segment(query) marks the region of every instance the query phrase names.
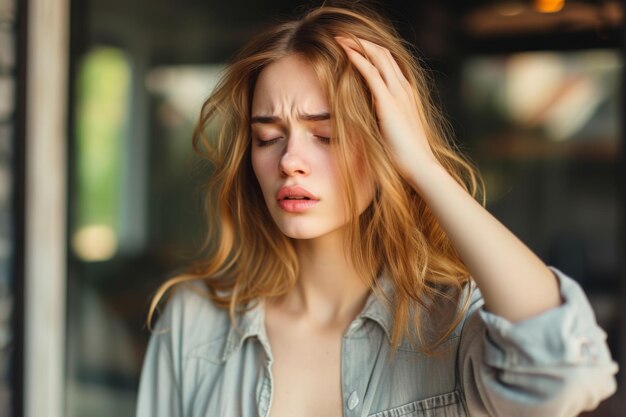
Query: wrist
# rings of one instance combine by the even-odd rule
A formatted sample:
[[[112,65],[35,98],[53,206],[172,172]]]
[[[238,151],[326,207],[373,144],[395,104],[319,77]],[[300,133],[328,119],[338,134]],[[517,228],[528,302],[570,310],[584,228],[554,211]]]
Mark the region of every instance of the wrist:
[[[434,158],[425,158],[418,160],[414,160],[410,167],[406,165],[402,174],[407,181],[411,184],[413,188],[421,194],[428,191],[434,186],[436,188],[442,185],[442,181],[451,177],[447,170]]]
[[[421,177],[443,172],[447,173],[447,172],[440,162],[436,159],[434,155],[424,155],[419,157],[413,157],[406,161],[401,161],[400,168],[404,176],[413,180],[420,180]]]

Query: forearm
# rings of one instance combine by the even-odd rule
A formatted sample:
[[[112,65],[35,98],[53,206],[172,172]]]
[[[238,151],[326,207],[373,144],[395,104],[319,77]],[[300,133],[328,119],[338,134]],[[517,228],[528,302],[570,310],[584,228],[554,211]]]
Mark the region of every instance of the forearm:
[[[513,322],[525,319],[561,304],[557,281],[553,274],[539,258],[511,232],[486,210],[469,194],[437,163],[420,164],[408,174],[409,179],[425,201],[447,234],[481,290],[488,310]]]

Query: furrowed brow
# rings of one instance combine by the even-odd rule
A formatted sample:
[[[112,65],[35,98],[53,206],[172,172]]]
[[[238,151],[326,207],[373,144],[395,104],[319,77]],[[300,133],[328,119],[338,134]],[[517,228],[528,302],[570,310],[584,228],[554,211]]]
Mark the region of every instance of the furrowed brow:
[[[260,123],[261,124],[274,124],[279,122],[280,118],[273,116],[252,116],[251,119],[250,124]]]
[[[302,120],[309,121],[321,121],[330,120],[330,114],[328,113],[322,113],[318,114],[305,114],[298,117]]]
[[[250,124],[260,123],[261,124],[275,124],[280,122],[281,118],[274,116],[252,116],[250,120]],[[315,114],[307,114],[299,115],[298,118],[305,121],[321,121],[330,120],[331,117],[329,113],[325,113]]]

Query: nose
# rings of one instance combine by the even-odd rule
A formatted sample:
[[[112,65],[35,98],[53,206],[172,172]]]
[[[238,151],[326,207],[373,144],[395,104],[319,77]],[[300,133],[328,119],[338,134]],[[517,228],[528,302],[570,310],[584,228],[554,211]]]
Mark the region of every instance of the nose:
[[[304,145],[306,141],[296,137],[293,134],[288,137],[287,144],[282,155],[279,164],[280,173],[285,176],[304,175],[308,175],[310,171],[310,167],[306,160],[306,150]]]

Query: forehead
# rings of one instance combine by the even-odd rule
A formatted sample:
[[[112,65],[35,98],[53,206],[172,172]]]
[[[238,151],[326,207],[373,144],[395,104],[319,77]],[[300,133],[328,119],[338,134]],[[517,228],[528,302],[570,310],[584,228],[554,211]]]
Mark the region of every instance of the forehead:
[[[252,103],[252,114],[269,114],[273,115],[284,114],[313,113],[311,112],[329,111],[326,97],[323,89],[312,66],[303,58],[296,55],[288,55],[269,65],[260,73],[255,86]]]

